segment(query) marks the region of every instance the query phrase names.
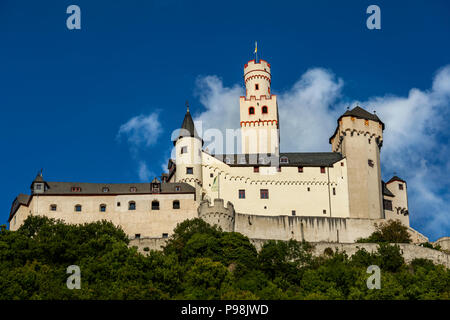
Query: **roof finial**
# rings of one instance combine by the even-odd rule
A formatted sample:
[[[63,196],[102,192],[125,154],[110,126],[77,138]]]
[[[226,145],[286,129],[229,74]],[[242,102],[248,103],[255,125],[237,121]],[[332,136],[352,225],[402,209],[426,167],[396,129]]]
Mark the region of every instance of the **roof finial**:
[[[349,110],[349,106],[347,104],[347,110]]]
[[[189,104],[188,100],[186,100],[186,104],[187,112],[189,112]]]
[[[376,114],[376,110],[374,110],[373,113]]]

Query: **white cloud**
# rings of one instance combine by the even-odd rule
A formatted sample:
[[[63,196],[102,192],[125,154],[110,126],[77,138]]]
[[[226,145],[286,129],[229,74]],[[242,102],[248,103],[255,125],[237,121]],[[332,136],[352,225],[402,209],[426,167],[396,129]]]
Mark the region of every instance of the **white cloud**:
[[[138,175],[141,182],[147,182],[151,180],[155,176],[154,173],[149,170],[145,162],[141,161],[139,162],[138,171]]]
[[[127,140],[131,148],[137,148],[141,146],[147,147],[156,143],[159,137],[163,130],[161,124],[159,120],[159,115],[156,111],[148,115],[142,115],[136,116],[130,119],[125,123],[120,126],[118,134],[119,139],[123,135],[127,136]]]
[[[418,223],[423,226],[424,232],[434,237],[449,235],[450,231],[450,214],[448,206],[450,199],[450,167],[448,163],[450,156],[450,149],[448,144],[450,133],[447,122],[450,115],[450,66],[446,66],[438,71],[435,76],[430,90],[411,89],[407,97],[399,97],[391,96],[371,98],[361,104],[365,106],[372,106],[386,125],[383,148],[381,153],[384,175],[388,179],[395,171],[408,182],[408,193],[412,224]]]
[[[433,238],[450,234],[450,215],[448,207],[450,199],[450,165],[448,160],[450,156],[450,148],[448,144],[450,137],[450,131],[446,122],[449,118],[450,90],[450,65],[437,71],[430,90],[411,89],[407,97],[389,95],[371,98],[361,103],[354,101],[351,106],[358,104],[372,113],[374,109],[386,125],[382,151],[383,177],[390,178],[394,172],[408,181],[408,192],[412,226],[419,226],[422,231]],[[289,90],[278,94],[281,135],[281,151],[330,151],[328,139],[335,130],[337,117],[345,111],[342,95],[343,80],[335,77],[330,71],[318,68],[308,70]],[[196,121],[202,121],[203,129],[214,128],[224,131],[228,128],[237,128],[239,124],[239,97],[245,91],[239,86],[225,87],[220,79],[214,75],[198,79],[196,92],[206,110],[196,117]]]
[[[340,96],[343,83],[342,79],[335,79],[335,76],[329,71],[319,68],[309,70],[295,83],[291,89],[278,95],[278,99],[280,122],[281,151],[286,152],[330,151],[330,147],[328,141],[336,125],[336,121],[339,112],[333,110],[332,106]]]

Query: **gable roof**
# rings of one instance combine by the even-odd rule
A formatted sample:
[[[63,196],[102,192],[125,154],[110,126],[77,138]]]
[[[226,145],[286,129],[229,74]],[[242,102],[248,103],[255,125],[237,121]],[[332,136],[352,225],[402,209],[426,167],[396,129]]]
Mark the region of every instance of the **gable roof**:
[[[30,201],[31,197],[30,195],[23,194],[19,194],[14,200],[11,206],[8,222],[12,219],[15,213],[21,205],[28,206]]]
[[[342,154],[337,152],[311,152],[309,153],[280,153],[279,157],[274,159],[275,155],[257,154],[231,154],[211,155],[215,158],[231,166],[237,167],[254,166],[271,166],[271,160],[277,160],[280,166],[286,167],[291,166],[303,166],[308,167],[331,166],[335,163],[343,159]],[[281,163],[280,158],[287,158],[287,163]]]

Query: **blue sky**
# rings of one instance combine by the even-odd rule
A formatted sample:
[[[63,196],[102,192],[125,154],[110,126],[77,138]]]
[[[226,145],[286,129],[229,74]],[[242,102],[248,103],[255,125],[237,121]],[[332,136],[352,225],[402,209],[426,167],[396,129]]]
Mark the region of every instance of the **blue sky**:
[[[289,110],[299,110],[323,123],[311,129],[301,121],[286,120],[286,128],[299,128],[300,143],[295,141],[296,133],[282,132],[285,151],[330,151],[326,138],[333,133],[336,116],[345,111],[345,106],[357,103],[376,111],[387,124],[382,152],[384,178],[388,179],[394,173],[408,180],[411,226],[433,239],[450,234],[449,213],[449,130],[442,120],[448,118],[450,71],[444,67],[450,64],[450,3],[446,1],[190,1],[173,0],[165,1],[21,1],[1,0],[0,5],[0,122],[1,178],[0,191],[0,223],[6,223],[11,203],[18,193],[28,193],[30,184],[37,172],[43,167],[45,178],[52,181],[129,182],[161,174],[162,165],[170,155],[172,131],[180,126],[185,112],[185,101],[189,100],[195,119],[206,121],[218,113],[233,121],[243,83],[243,65],[253,57],[254,40],[258,41],[259,56],[272,64],[272,91],[280,95],[279,111],[289,120]],[[81,7],[81,30],[67,30],[66,25],[66,9],[71,3]],[[366,8],[375,3],[381,8],[381,30],[368,30]],[[132,119],[139,127],[123,127]],[[314,96],[309,105],[298,100]]]

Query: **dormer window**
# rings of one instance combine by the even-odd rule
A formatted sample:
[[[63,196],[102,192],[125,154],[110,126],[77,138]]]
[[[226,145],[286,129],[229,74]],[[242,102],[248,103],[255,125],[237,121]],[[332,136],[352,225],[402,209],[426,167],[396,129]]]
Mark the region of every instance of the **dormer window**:
[[[180,191],[181,189],[181,187],[179,186],[175,186],[175,191]]]
[[[280,163],[287,164],[288,162],[288,158],[284,156],[280,158]]]
[[[41,184],[36,184],[35,187],[36,190],[41,190],[42,186]]]
[[[130,187],[130,192],[131,192],[135,193],[137,190],[137,188],[135,187]]]
[[[107,193],[105,192],[109,192],[109,188],[107,187],[103,187],[102,192]]]
[[[225,159],[226,164],[230,164],[231,162],[232,161],[228,158]]]
[[[81,187],[72,187],[71,190],[73,192],[81,192]]]

